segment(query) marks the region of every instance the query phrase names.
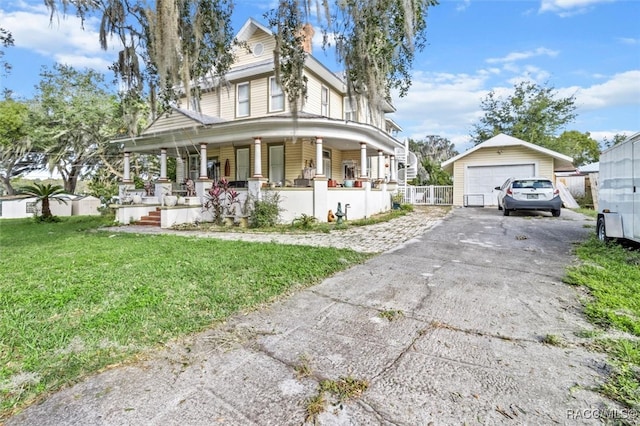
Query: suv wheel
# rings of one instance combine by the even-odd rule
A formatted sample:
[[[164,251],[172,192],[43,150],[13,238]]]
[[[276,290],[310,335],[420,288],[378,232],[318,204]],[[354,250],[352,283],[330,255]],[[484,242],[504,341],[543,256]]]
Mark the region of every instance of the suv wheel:
[[[552,210],[551,212],[553,217],[559,217],[561,213],[561,210],[559,209],[557,210]]]
[[[504,208],[503,211],[503,215],[505,216],[509,216],[510,213],[508,209],[506,208]]]

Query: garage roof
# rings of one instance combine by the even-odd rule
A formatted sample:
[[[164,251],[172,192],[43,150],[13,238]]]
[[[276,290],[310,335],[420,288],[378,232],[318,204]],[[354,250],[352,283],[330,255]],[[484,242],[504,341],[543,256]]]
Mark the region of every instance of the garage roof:
[[[455,162],[476,151],[483,148],[494,148],[512,146],[523,146],[530,149],[547,155],[552,157],[558,161],[557,168],[573,168],[573,158],[568,156],[535,144],[530,143],[514,137],[501,133],[452,158],[441,163],[442,169],[449,172],[453,171],[453,165]]]

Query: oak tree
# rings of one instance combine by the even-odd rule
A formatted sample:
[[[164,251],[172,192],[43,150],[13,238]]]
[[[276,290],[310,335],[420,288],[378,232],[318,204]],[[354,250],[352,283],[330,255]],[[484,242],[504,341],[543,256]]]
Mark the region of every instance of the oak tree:
[[[501,133],[532,143],[548,147],[552,149],[553,141],[558,131],[575,119],[575,96],[561,97],[553,87],[545,86],[532,82],[520,82],[515,85],[513,93],[505,97],[498,95],[495,90],[490,92],[481,102],[481,108],[484,112],[484,116],[473,126],[473,130],[470,135],[476,145]]]
[[[153,7],[143,0],[44,0],[53,17],[57,10],[72,7],[82,19],[94,14],[101,15],[100,42],[105,49],[110,36],[114,36],[123,48],[113,69],[134,98],[140,97],[146,80],[151,100],[157,88],[166,104],[175,101],[180,93],[197,100],[200,87],[222,83],[234,59],[232,47],[237,43],[233,38],[231,23],[232,0],[156,0]],[[338,61],[345,66],[348,93],[359,102],[364,99],[368,100],[370,115],[374,118],[390,99],[390,93],[395,87],[403,97],[410,85],[410,71],[415,53],[423,48],[426,42],[426,20],[428,8],[437,4],[437,0],[336,0],[332,2],[317,0],[280,0],[270,14],[269,24],[275,28],[277,76],[290,102],[295,105],[305,100],[306,87],[301,69],[305,58],[300,41],[302,26],[310,20],[312,6],[317,7],[314,16],[322,17],[321,27],[326,46],[335,47]]]

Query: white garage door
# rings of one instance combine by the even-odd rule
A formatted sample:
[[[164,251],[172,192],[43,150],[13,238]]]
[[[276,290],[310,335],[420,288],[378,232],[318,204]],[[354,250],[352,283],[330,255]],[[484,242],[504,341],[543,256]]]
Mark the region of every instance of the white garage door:
[[[510,177],[525,177],[534,176],[535,168],[535,164],[520,164],[516,165],[482,166],[469,166],[465,173],[465,182],[464,191],[465,205],[470,206],[492,206],[497,205],[497,201],[495,187],[500,186]]]

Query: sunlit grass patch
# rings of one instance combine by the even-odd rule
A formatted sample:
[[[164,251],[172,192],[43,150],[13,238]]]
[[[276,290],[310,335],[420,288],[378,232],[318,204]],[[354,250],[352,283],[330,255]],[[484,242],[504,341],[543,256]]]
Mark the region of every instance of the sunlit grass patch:
[[[72,217],[62,219],[61,223],[35,223],[31,220],[13,220],[0,222],[0,397],[0,422],[13,412],[42,396],[110,365],[123,362],[177,337],[202,330],[238,311],[249,309],[320,281],[324,278],[367,259],[369,255],[331,248],[216,240],[165,235],[139,235],[95,230],[109,223],[102,217]]]

